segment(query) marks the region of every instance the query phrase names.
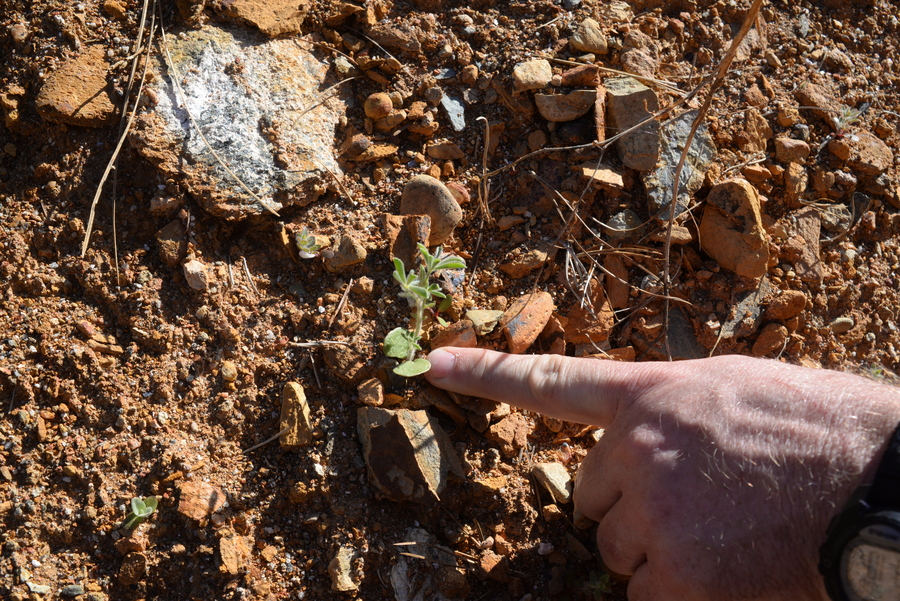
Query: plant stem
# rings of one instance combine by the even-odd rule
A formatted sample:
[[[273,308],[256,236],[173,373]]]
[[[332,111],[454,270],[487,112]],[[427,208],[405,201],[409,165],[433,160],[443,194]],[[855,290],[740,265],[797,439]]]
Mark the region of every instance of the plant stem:
[[[420,340],[422,328],[422,323],[424,319],[424,312],[425,304],[421,299],[417,299],[416,306],[415,328],[414,335],[414,340]],[[411,345],[408,352],[406,361],[411,361],[414,359],[416,351],[415,347]]]

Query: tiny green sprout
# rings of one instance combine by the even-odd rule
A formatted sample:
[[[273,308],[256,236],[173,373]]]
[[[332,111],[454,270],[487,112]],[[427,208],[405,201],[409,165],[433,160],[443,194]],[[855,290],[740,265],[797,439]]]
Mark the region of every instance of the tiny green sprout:
[[[834,126],[838,136],[846,135],[848,128],[860,122],[862,115],[867,111],[869,107],[868,103],[864,103],[860,108],[843,107],[839,110],[837,115],[831,117]]]
[[[602,600],[605,593],[611,593],[610,578],[608,573],[599,574],[595,571],[591,571],[588,578],[583,582],[583,591],[598,601]]]
[[[436,298],[444,299],[434,313],[440,323],[447,323],[436,314],[450,307],[450,301],[440,289],[438,284],[430,282],[431,276],[437,272],[446,269],[464,269],[466,265],[463,260],[455,256],[442,257],[442,248],[438,247],[432,256],[425,245],[417,244],[424,260],[417,270],[413,269],[407,272],[401,259],[395,258],[393,276],[401,286],[400,296],[406,299],[413,311],[413,330],[401,327],[396,328],[387,334],[384,340],[384,351],[387,356],[404,360],[393,372],[405,377],[412,377],[427,372],[431,365],[425,358],[416,358],[416,352],[421,350],[420,342],[426,309],[433,309],[437,303]]]
[[[305,225],[300,231],[295,233],[295,242],[298,248],[298,253],[301,258],[306,259],[311,259],[315,257],[321,249],[321,245],[317,244],[315,237],[311,235],[307,227]]]
[[[141,498],[137,497],[131,499],[131,510],[122,526],[126,529],[132,529],[137,527],[146,519],[154,513],[158,505],[158,499],[154,496]]]

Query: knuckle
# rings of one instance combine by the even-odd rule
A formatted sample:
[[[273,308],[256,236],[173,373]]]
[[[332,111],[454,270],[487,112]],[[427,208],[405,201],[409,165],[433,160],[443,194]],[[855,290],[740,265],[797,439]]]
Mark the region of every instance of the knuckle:
[[[636,567],[636,561],[627,551],[619,530],[615,527],[609,524],[610,520],[605,519],[597,526],[597,540],[598,550],[604,563],[611,571],[624,575],[631,575]]]
[[[534,398],[541,399],[551,403],[557,403],[562,401],[563,389],[567,384],[562,358],[555,355],[544,355],[527,376],[528,388]]]

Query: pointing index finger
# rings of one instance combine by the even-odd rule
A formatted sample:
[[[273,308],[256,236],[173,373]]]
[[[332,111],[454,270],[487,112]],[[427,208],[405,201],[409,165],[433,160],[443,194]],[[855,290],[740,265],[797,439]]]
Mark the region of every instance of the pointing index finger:
[[[432,367],[425,377],[435,386],[463,394],[502,402],[567,421],[606,427],[611,423],[621,406],[632,401],[638,395],[637,371],[634,365],[611,361],[571,358],[558,355],[516,355],[481,349],[443,347],[434,351],[428,357]]]

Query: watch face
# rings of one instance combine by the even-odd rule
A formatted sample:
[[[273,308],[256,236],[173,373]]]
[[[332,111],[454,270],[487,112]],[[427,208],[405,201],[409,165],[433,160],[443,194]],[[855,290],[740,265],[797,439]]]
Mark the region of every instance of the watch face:
[[[851,541],[845,549],[842,560],[842,576],[845,591],[852,601],[895,601],[900,599],[900,543],[899,532],[892,528],[880,525],[866,527],[860,532],[858,537]]]

